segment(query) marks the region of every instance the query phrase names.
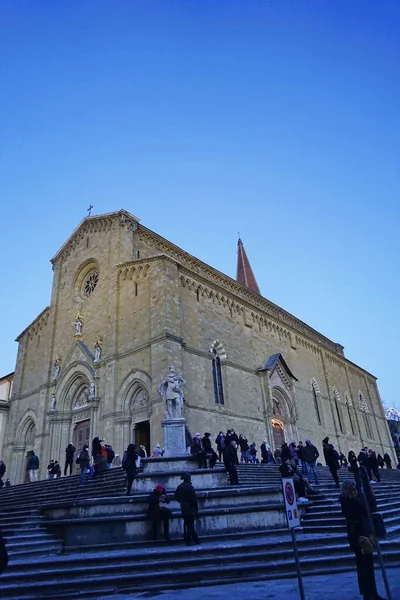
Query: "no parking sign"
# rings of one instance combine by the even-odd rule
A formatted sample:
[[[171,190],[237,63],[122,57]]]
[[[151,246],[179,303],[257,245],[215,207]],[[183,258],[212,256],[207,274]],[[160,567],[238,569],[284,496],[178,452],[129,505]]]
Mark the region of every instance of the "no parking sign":
[[[295,493],[293,479],[291,478],[283,478],[282,480],[283,494],[287,519],[288,527],[291,529],[300,526],[300,517],[297,505],[296,495]]]

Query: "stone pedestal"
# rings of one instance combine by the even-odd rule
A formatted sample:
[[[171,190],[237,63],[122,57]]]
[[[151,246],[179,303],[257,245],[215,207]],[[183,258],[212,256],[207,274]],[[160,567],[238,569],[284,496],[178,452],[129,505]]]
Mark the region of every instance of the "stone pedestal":
[[[166,419],[162,421],[162,425],[164,432],[164,448],[165,450],[164,457],[180,457],[187,456],[185,436],[185,431],[186,419],[182,418],[178,418],[174,419]]]

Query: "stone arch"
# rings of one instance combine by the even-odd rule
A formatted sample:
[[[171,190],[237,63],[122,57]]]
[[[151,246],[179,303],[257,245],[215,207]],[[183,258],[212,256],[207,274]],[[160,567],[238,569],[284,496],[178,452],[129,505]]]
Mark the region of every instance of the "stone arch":
[[[226,360],[227,358],[227,354],[225,349],[222,344],[219,340],[214,340],[212,344],[210,349],[210,353],[215,354],[221,359],[219,360]]]
[[[33,448],[35,439],[37,415],[31,408],[22,418],[19,423],[16,430],[16,440],[21,444],[27,447],[28,441],[32,446],[31,450]]]
[[[150,398],[150,392],[152,384],[151,377],[144,371],[137,369],[128,374],[124,379],[117,394],[117,411],[124,416],[130,415],[131,404],[133,396],[137,397],[137,390],[142,389],[147,393],[148,398]]]
[[[64,412],[72,412],[75,406],[77,395],[82,394],[85,387],[89,390],[91,381],[95,380],[95,371],[91,365],[84,361],[75,361],[65,372],[57,386],[55,394],[56,394],[56,410]]]
[[[120,416],[117,420],[119,431],[116,436],[121,440],[123,448],[126,448],[129,443],[144,444],[148,452],[150,451],[151,438],[150,421],[152,411],[151,398],[152,381],[150,376],[144,371],[138,369],[128,374],[122,383],[117,396],[117,409]]]
[[[272,414],[274,418],[280,419],[286,424],[294,422],[295,418],[294,417],[293,410],[290,399],[288,395],[283,388],[278,386],[274,386],[271,391],[272,391]]]
[[[361,390],[358,393],[359,408],[362,413],[366,434],[368,439],[373,439],[373,431],[371,426],[369,406]]]

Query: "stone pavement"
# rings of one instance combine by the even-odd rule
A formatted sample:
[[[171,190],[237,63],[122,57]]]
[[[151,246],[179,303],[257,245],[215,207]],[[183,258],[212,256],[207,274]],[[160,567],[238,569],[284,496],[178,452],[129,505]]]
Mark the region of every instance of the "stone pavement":
[[[299,600],[300,596],[298,588],[297,579],[280,579],[267,581],[232,584],[173,590],[164,592],[152,592],[133,594],[118,594],[112,596],[112,600],[146,600],[154,598],[160,600],[242,600],[246,598],[253,600]],[[306,600],[361,600],[358,590],[356,571],[352,572],[304,577],[303,581]],[[392,568],[387,571],[393,600],[397,600],[400,596],[400,568]],[[380,569],[376,569],[376,576],[378,591],[382,597],[386,597]],[[110,596],[101,596],[96,600],[110,600]]]

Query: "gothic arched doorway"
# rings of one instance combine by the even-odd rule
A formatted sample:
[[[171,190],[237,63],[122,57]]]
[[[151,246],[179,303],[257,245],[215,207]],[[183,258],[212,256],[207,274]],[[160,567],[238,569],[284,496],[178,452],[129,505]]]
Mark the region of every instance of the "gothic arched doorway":
[[[283,423],[279,419],[273,418],[272,423],[273,441],[275,449],[277,448],[281,448],[281,446],[284,442],[285,440],[284,431],[284,427]]]
[[[29,482],[28,462],[34,450],[36,431],[36,426],[33,421],[29,421],[26,427],[25,440],[25,462],[24,473],[25,471],[24,480],[25,482]]]

